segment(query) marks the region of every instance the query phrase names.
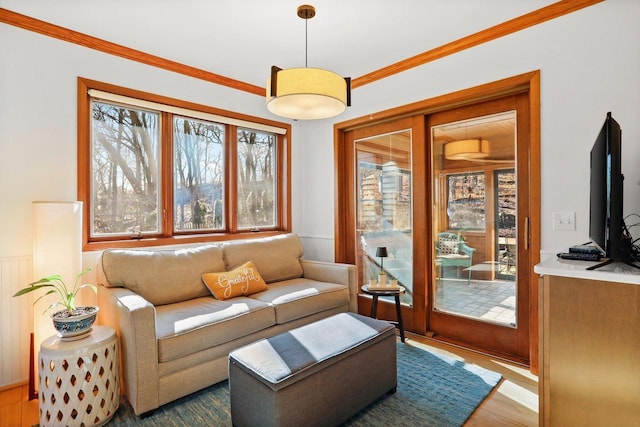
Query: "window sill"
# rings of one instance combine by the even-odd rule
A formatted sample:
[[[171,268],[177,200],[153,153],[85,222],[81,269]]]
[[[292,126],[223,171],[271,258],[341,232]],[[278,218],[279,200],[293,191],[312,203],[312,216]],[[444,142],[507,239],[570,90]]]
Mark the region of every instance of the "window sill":
[[[266,237],[287,233],[289,231],[277,230],[264,230],[260,231],[250,231],[234,233],[219,233],[192,235],[180,235],[168,237],[154,237],[135,239],[86,242],[83,245],[83,252],[100,251],[108,249],[131,248],[156,247],[179,245],[185,245],[203,243],[213,243],[234,240],[248,239]]]

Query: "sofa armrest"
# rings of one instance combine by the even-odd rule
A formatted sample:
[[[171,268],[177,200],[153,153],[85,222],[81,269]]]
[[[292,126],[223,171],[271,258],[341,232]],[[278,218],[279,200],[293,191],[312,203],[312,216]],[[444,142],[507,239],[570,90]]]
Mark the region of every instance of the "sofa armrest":
[[[159,399],[158,395],[159,383],[157,343],[155,324],[155,307],[141,296],[126,288],[99,286],[98,294],[99,314],[99,323],[111,326],[117,330],[120,341],[122,383],[123,387],[136,415],[151,411],[159,406]]]
[[[336,263],[317,261],[306,260],[302,259],[301,262],[303,269],[303,277],[324,282],[341,284],[349,287],[349,311],[356,313],[358,312],[357,304],[358,298],[357,299],[358,292],[357,271],[355,266],[350,264]]]

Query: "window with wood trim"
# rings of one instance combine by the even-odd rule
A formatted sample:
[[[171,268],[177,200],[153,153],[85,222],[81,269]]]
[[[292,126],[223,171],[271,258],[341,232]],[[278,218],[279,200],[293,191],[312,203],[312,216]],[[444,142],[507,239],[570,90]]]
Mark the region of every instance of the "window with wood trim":
[[[289,125],[241,115],[79,78],[78,187],[79,198],[84,202],[85,244],[105,246],[129,246],[186,242],[193,238],[197,240],[216,240],[232,234],[290,231],[289,145],[285,135],[291,132]]]

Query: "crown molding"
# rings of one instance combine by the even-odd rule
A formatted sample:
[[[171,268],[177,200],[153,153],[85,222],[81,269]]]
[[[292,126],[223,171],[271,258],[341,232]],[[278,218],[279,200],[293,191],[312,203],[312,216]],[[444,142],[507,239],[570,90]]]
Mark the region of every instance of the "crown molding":
[[[30,31],[127,59],[242,91],[264,97],[266,93],[265,88],[186,65],[75,31],[2,8],[0,8],[0,22],[15,26]],[[462,51],[579,10],[604,1],[605,0],[561,0],[555,3],[502,23],[427,51],[356,78],[352,79],[352,88],[357,88]]]

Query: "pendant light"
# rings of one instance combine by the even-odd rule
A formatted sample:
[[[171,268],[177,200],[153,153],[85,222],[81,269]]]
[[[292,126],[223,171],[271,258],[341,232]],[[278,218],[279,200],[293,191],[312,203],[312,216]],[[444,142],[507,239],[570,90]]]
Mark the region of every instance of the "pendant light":
[[[266,101],[268,110],[273,113],[282,117],[304,120],[315,119],[323,119],[333,117],[345,111],[346,107],[351,105],[350,100],[350,78],[344,78],[334,72],[317,68],[308,68],[307,63],[307,21],[315,16],[315,8],[310,5],[303,5],[298,7],[297,12],[298,16],[305,20],[305,68],[299,68],[281,69],[272,65],[270,78],[267,83],[266,92]]]
[[[480,138],[469,139],[453,141],[444,145],[444,155],[447,160],[472,160],[483,159],[489,156],[489,142]]]

